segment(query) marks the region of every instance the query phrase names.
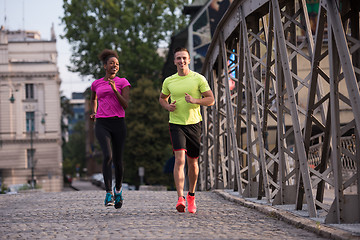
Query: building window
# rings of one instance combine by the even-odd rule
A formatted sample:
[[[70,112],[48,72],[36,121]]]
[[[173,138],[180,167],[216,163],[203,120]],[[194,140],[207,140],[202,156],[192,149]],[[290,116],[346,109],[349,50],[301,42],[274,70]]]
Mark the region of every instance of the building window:
[[[34,127],[35,117],[35,113],[33,112],[26,112],[26,132],[30,132],[35,130]]]
[[[34,167],[35,167],[34,157],[35,155],[35,149],[27,149],[27,168],[30,169]]]
[[[34,84],[25,84],[26,98],[27,99],[34,99]]]

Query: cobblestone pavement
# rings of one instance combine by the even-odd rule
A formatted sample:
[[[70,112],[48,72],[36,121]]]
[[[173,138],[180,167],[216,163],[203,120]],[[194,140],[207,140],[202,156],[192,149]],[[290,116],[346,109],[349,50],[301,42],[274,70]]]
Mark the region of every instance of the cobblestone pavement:
[[[315,234],[283,222],[252,209],[247,208],[227,200],[213,192],[196,192],[198,210],[197,214],[183,213],[178,213],[175,208],[177,197],[175,191],[162,192],[146,191],[125,191],[123,208],[103,207],[104,191],[95,190],[93,191],[70,191],[58,193],[45,193],[41,192],[24,194],[6,195],[0,195],[0,239],[7,239],[277,239],[324,239]]]

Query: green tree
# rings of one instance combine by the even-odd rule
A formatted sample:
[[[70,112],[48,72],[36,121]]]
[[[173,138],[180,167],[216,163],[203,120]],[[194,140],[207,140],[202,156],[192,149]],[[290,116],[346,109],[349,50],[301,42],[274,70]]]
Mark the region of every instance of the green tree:
[[[60,99],[62,113],[61,114],[61,126],[62,140],[64,144],[66,140],[65,137],[65,136],[68,129],[68,125],[67,124],[64,120],[70,118],[68,117],[73,117],[74,114],[72,108],[70,104],[70,100],[65,96],[61,96]]]
[[[159,92],[153,85],[151,80],[143,78],[138,81],[138,85],[131,92],[131,102],[126,113],[126,120],[128,132],[127,136],[125,152],[125,165],[124,180],[133,184],[139,185],[138,167],[145,167],[145,184],[158,184],[169,185],[169,176],[163,173],[163,170],[166,160],[172,156],[172,150],[168,130],[168,113],[162,109],[158,102]]]
[[[75,170],[78,165],[82,170],[85,166],[86,168],[85,155],[86,157],[85,150],[85,134],[84,121],[79,121],[74,127],[73,132],[70,136],[68,142],[63,143],[63,171],[64,175],[70,174],[68,175],[74,176],[76,172]]]
[[[160,44],[168,42],[172,34],[185,26],[186,22],[185,17],[181,15],[181,9],[185,3],[181,0],[70,0],[63,0],[64,16],[61,21],[65,24],[65,32],[64,37],[71,43],[73,52],[70,61],[74,65],[68,68],[73,72],[77,72],[84,76],[90,76],[98,78],[104,75],[103,68],[97,57],[100,52],[105,48],[117,50],[119,54],[120,70],[120,75],[125,76],[135,86],[137,80],[144,76],[155,82],[155,84],[159,84],[161,69],[164,63],[164,59],[158,55],[157,50]]]

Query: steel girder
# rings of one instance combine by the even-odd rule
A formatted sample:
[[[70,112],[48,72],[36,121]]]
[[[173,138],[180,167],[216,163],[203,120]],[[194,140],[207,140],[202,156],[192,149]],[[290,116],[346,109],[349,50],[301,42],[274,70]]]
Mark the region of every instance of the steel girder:
[[[251,0],[247,1],[234,1],[219,24],[208,51],[202,72],[208,79],[216,99],[216,105],[203,109],[204,119],[202,149],[200,160],[200,188],[204,190],[218,188],[227,188],[237,190],[242,197],[264,198],[273,204],[293,204],[296,210],[306,209],[310,217],[326,214],[326,222],[360,222],[359,172],[360,158],[359,132],[360,116],[360,102],[359,85],[360,68],[359,8],[354,1],[342,1],[341,5],[335,0],[324,0],[320,2],[316,33],[312,36],[305,0],[289,1],[280,1]],[[332,203],[325,202],[323,197],[330,192],[332,197]],[[346,189],[356,186],[355,194],[346,195]],[[344,163],[352,165],[352,171],[348,171],[344,174]],[[352,210],[344,202],[351,202]]]

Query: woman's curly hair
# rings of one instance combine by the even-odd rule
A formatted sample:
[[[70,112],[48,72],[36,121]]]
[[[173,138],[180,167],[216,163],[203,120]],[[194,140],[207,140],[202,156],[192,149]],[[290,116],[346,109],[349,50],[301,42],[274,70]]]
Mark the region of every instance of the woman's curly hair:
[[[112,57],[114,57],[118,59],[119,58],[117,52],[113,50],[108,49],[104,49],[99,55],[98,58],[102,61],[104,65],[108,63],[106,62]]]

